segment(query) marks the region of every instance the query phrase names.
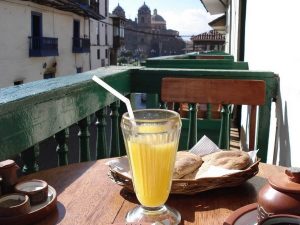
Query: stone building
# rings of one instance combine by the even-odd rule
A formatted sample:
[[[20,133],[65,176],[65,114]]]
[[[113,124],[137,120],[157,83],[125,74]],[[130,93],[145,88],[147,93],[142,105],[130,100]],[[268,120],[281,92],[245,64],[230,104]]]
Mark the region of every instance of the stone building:
[[[184,53],[185,43],[179,36],[179,32],[171,29],[167,29],[167,24],[163,17],[159,15],[157,9],[154,9],[152,15],[150,8],[144,3],[138,10],[138,14],[134,21],[130,19],[126,19],[125,30],[125,50],[132,52],[134,58],[153,57],[158,56],[180,54]],[[125,12],[122,7],[118,3],[118,6],[114,9],[112,13],[121,17],[126,18]]]
[[[220,33],[219,32],[215,30],[210,30],[212,31],[207,32],[194,36],[191,37],[191,39],[193,43],[193,51],[199,51],[199,52],[216,50],[217,51],[224,51],[225,45],[225,35]]]

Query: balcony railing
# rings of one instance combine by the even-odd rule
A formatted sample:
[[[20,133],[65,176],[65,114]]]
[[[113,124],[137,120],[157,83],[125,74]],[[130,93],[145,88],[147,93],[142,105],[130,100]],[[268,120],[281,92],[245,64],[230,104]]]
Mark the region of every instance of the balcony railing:
[[[29,37],[29,57],[34,57],[53,56],[58,56],[58,38],[42,37]]]
[[[256,141],[259,152],[259,157],[266,162],[270,126],[271,104],[277,95],[278,77],[272,72],[267,72],[243,70],[213,69],[203,69],[128,67],[108,67],[74,75],[27,83],[19,86],[0,89],[0,161],[14,156],[21,153],[24,164],[23,172],[32,172],[37,170],[37,157],[38,145],[44,140],[53,136],[57,143],[56,149],[59,165],[69,164],[68,151],[75,151],[74,147],[68,148],[69,127],[75,124],[79,130],[79,150],[80,154],[79,161],[85,161],[126,154],[119,128],[120,116],[126,111],[126,107],[107,91],[91,80],[92,76],[96,75],[123,94],[129,97],[134,93],[148,93],[147,99],[148,107],[161,107],[165,105],[159,99],[162,77],[183,77],[200,78],[264,80],[266,84],[266,103],[259,108],[258,132]],[[107,139],[107,106],[111,111],[110,115],[111,121],[111,138]],[[96,137],[90,139],[91,116],[96,119],[95,125],[97,129]],[[204,129],[208,124],[203,119],[200,129]],[[96,149],[96,156],[92,156],[90,146]],[[207,128],[213,133],[213,125]],[[183,127],[183,134],[188,129]],[[217,120],[212,120],[214,125]],[[107,140],[111,141],[110,145]]]
[[[72,52],[75,53],[86,53],[90,52],[90,39],[86,38],[73,38],[73,43]]]

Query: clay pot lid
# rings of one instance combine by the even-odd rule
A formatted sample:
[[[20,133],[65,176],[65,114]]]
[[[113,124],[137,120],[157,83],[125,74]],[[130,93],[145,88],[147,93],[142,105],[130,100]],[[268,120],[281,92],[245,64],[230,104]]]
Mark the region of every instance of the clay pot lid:
[[[1,161],[0,164],[0,168],[8,168],[15,165],[16,164],[14,160],[7,159],[9,160]]]
[[[292,167],[285,170],[285,173],[281,173],[271,176],[268,181],[269,181],[269,183],[273,188],[278,190],[282,192],[300,193],[300,168]]]

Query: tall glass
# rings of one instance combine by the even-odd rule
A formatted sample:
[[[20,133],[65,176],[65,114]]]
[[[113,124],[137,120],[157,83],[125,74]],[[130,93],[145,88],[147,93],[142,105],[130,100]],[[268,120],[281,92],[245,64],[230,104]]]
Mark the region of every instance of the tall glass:
[[[128,113],[125,113],[122,118],[121,125],[130,166],[135,193],[141,205],[128,212],[126,216],[126,222],[161,222],[158,224],[179,224],[181,217],[178,211],[165,205],[164,205],[168,198],[171,189],[172,177],[181,128],[181,120],[179,114],[173,111],[160,109],[146,109],[134,111],[134,120],[130,119]]]

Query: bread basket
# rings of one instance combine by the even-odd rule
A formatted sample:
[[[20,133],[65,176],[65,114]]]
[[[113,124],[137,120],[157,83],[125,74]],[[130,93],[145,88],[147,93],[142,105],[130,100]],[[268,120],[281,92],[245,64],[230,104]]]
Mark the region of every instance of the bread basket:
[[[230,187],[237,186],[243,183],[257,174],[259,169],[258,167],[260,159],[258,159],[245,169],[235,173],[221,176],[217,177],[208,177],[196,179],[173,179],[172,184],[171,190],[171,194],[183,194],[190,195],[209,190],[219,188]],[[132,182],[131,178],[125,175],[117,170],[110,167],[108,175],[112,181],[122,186],[126,189],[132,192],[134,191]],[[120,157],[119,160],[127,160],[127,157]]]

